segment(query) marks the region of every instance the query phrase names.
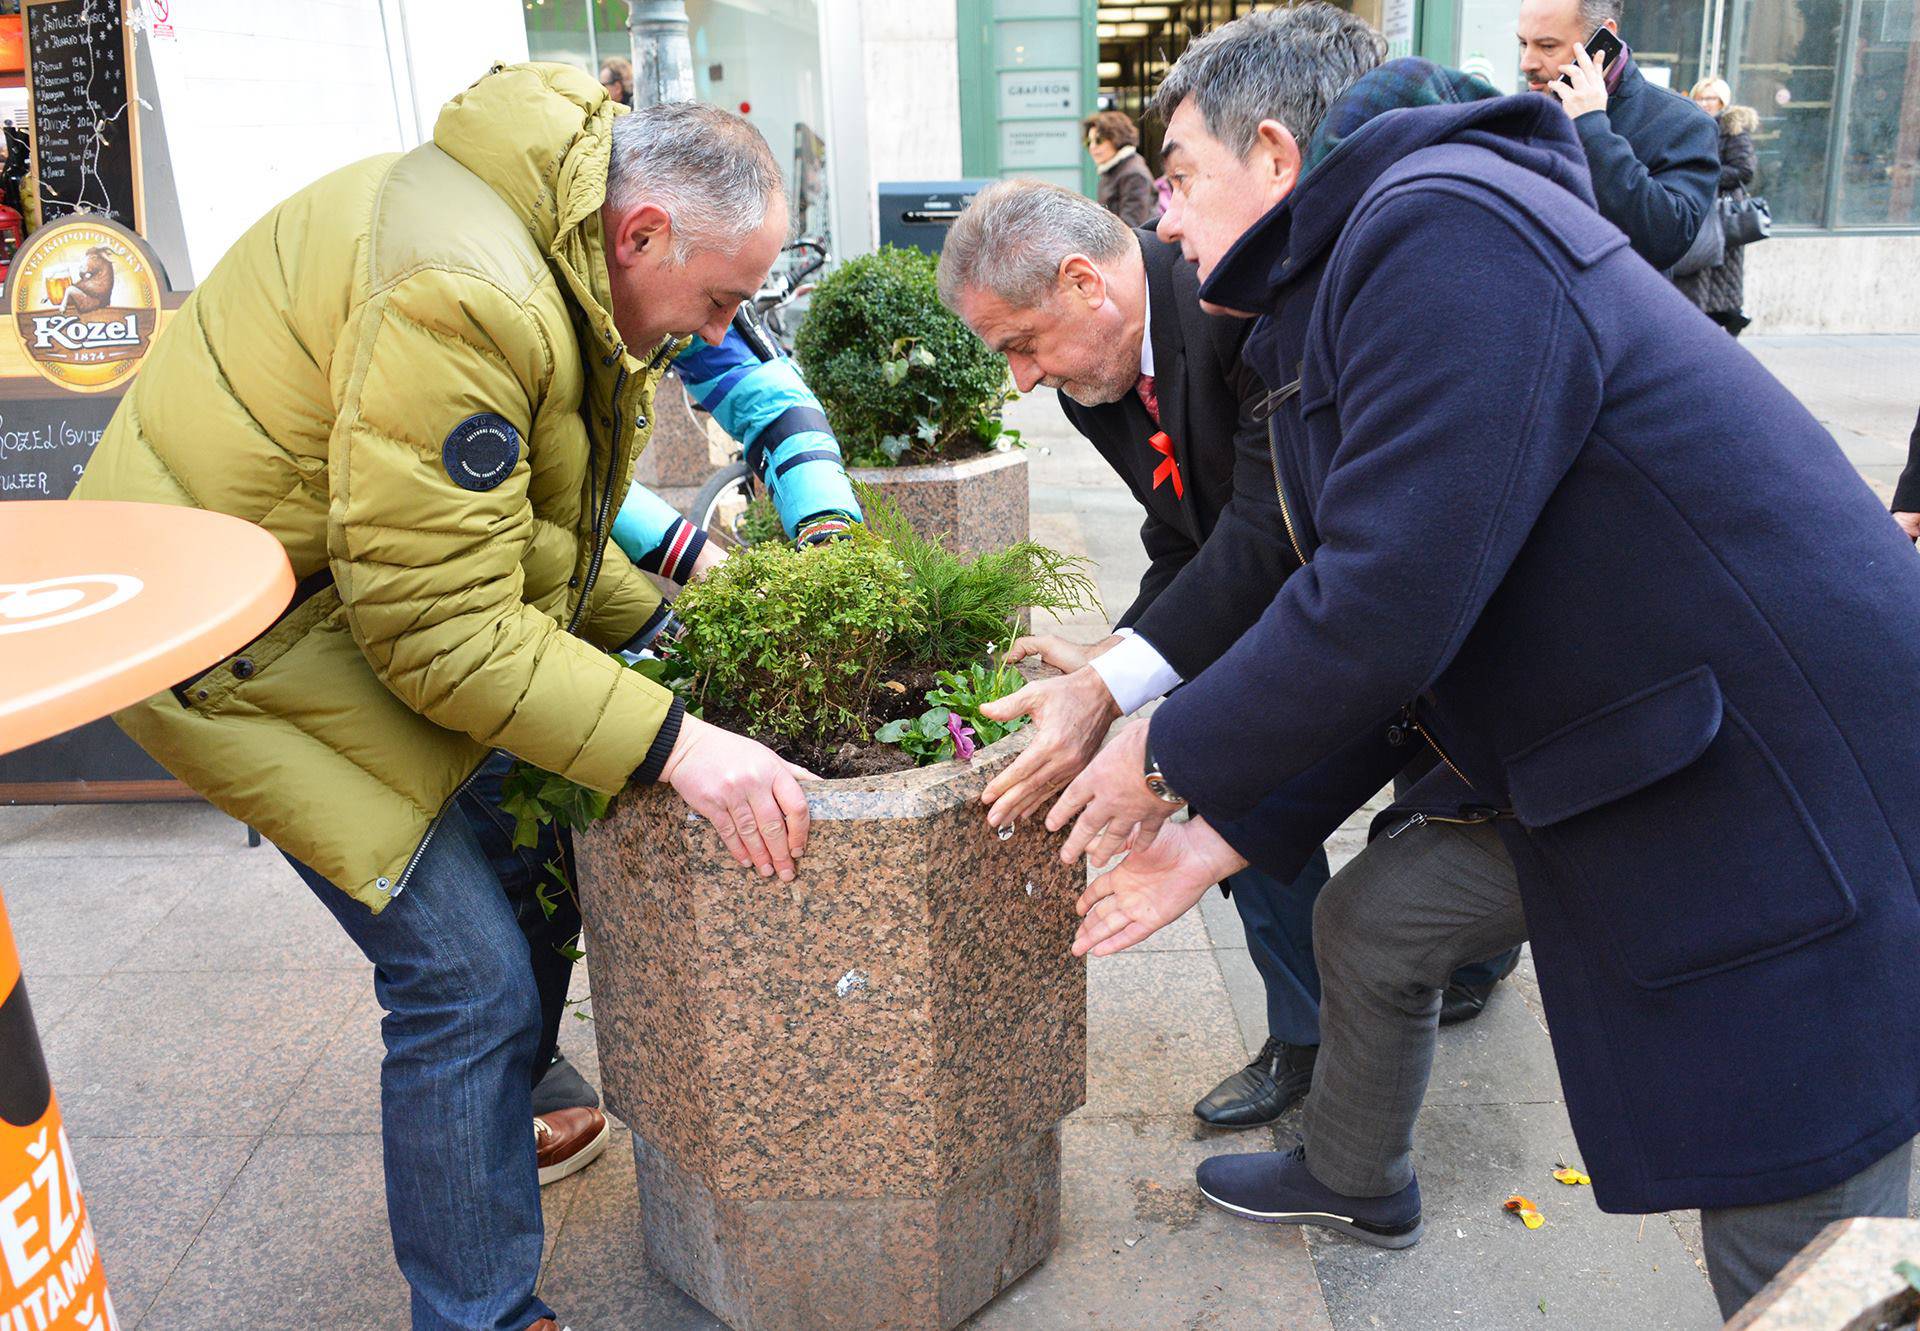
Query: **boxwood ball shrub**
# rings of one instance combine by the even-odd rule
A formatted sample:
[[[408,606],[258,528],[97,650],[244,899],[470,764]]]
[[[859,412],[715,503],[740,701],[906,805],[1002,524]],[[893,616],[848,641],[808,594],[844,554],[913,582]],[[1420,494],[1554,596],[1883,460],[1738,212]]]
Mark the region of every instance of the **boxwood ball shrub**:
[[[882,539],[858,530],[853,537],[802,552],[777,542],[741,548],[700,580],[687,586],[675,603],[686,633],[675,649],[676,664],[687,671],[685,690],[697,704],[746,720],[763,737],[796,739],[862,729],[879,672],[893,659],[895,640],[919,629],[925,606],[905,567]]]
[[[935,258],[918,250],[884,247],[877,252],[851,259],[819,284],[796,340],[796,357],[807,382],[820,399],[850,464],[883,465],[967,456],[991,446],[999,433],[998,411],[1008,387],[1005,363],[937,300]]]

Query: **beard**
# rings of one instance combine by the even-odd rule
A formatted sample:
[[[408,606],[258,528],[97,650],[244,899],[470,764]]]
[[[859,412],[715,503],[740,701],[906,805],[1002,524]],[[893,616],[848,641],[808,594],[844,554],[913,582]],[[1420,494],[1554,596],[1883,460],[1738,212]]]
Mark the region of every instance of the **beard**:
[[[1117,402],[1134,389],[1137,379],[1129,379],[1123,384],[1117,383],[1117,379],[1104,382],[1089,380],[1082,381],[1049,375],[1041,380],[1042,385],[1063,393],[1081,405],[1091,407]]]

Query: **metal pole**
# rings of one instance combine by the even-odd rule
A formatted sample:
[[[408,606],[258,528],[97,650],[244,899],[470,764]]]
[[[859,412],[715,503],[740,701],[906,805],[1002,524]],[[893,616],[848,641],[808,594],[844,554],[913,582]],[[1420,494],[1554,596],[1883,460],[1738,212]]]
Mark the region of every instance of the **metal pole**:
[[[688,18],[683,0],[629,0],[630,15],[629,28],[632,43],[634,75],[633,103],[636,108],[664,102],[691,101],[695,96]]]

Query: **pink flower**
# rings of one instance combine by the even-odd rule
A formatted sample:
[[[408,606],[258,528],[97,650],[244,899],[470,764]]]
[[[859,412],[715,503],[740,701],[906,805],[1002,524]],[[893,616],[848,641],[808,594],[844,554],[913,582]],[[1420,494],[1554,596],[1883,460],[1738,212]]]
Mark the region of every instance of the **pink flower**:
[[[968,763],[978,748],[974,742],[974,731],[964,723],[957,713],[950,712],[947,722],[947,727],[954,739],[957,759]]]

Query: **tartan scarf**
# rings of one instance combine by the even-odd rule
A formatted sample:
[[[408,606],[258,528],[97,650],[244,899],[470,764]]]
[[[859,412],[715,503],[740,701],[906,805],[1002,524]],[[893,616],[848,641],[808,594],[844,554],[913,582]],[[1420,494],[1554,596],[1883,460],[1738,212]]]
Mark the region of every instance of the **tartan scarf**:
[[[1309,143],[1302,174],[1315,168],[1364,125],[1382,113],[1402,108],[1447,103],[1464,103],[1498,97],[1498,91],[1478,77],[1414,56],[1387,61],[1359,79],[1335,100]]]

